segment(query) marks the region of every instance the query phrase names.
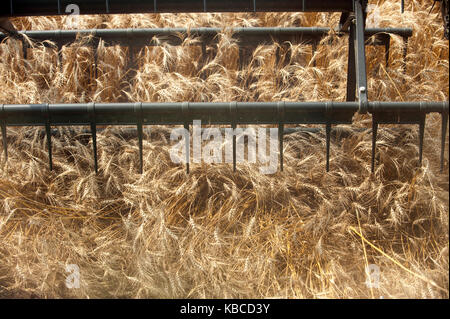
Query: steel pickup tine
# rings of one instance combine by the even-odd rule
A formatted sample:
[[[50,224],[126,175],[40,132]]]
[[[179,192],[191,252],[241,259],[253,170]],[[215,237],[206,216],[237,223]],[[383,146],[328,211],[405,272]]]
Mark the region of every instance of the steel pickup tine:
[[[330,149],[330,141],[331,129],[331,125],[332,124],[328,123],[326,125],[326,171],[329,172],[329,167]]]
[[[1,125],[3,144],[3,148],[5,156],[5,161],[6,163],[8,159],[7,142],[7,137],[6,122],[4,112],[4,104],[2,104],[1,107]]]
[[[94,163],[95,173],[98,174],[98,168],[97,149],[97,143],[96,128],[95,109],[95,103],[89,103],[88,105],[88,109],[90,116],[91,123],[90,124],[93,143]]]
[[[447,126],[448,121],[448,117],[449,113],[444,111],[442,111],[441,116],[441,147],[440,166],[440,170],[441,174],[443,172],[444,162],[445,143]]]
[[[284,124],[280,122],[278,130],[279,136],[280,157],[280,170],[283,171],[284,155],[283,150],[284,128]]]
[[[99,41],[95,41],[93,46],[94,56],[94,66],[93,64],[94,72],[94,83],[98,76],[98,53],[99,47],[98,49],[99,43]]]
[[[48,152],[49,162],[49,170],[51,171],[53,170],[52,155],[52,151],[51,132],[51,127],[50,125],[51,121],[50,116],[49,105],[48,103],[43,105],[43,107],[42,111],[44,112],[46,121],[45,124],[46,135]]]
[[[326,171],[329,172],[329,165],[330,151],[330,147],[331,127],[331,120],[333,104],[332,102],[327,102],[325,106],[326,110],[326,116],[327,120],[326,127]]]
[[[236,172],[236,137],[235,133],[234,133],[236,129],[236,124],[232,125],[233,133],[233,141],[232,139],[233,147],[233,172]]]
[[[233,171],[236,172],[236,133],[235,135],[236,127],[236,116],[237,106],[237,102],[231,102],[229,106],[230,110],[231,118],[232,136],[233,160]]]
[[[185,139],[186,149],[186,173],[189,174],[190,172],[190,145],[189,124],[185,122],[184,127],[186,131]]]
[[[59,68],[62,73],[63,69],[63,57],[62,46],[58,43],[57,49],[57,53],[58,57]]]
[[[422,164],[423,150],[424,134],[425,124],[426,114],[421,112],[421,117],[419,123],[419,166],[423,165]]]
[[[23,57],[25,60],[28,59],[28,47],[29,47],[27,43],[24,41],[26,41],[25,38],[22,38],[22,43]]]
[[[189,124],[189,102],[183,102],[182,105],[182,113],[185,120],[184,126],[185,132],[185,144],[186,150],[185,148],[186,154],[186,173],[189,174],[190,172],[190,138],[189,129],[190,131]]]
[[[389,34],[386,38],[385,47],[385,62],[386,68],[389,67],[390,48],[390,41],[391,37]]]
[[[206,43],[204,42],[201,43],[202,59],[203,63],[206,63],[207,59],[207,52]]]
[[[139,169],[141,175],[143,172],[143,127],[142,118],[143,114],[142,109],[142,103],[135,103],[134,108],[134,109],[136,116],[137,129],[138,135],[139,155],[139,164],[140,162]]]
[[[285,102],[278,102],[277,107],[279,121],[278,130],[279,141],[280,155],[280,171],[283,171],[284,163],[283,147],[284,131],[285,108]]]
[[[403,57],[403,70],[406,75],[407,67],[407,61],[408,43],[408,37],[404,36],[403,37],[403,51],[402,49]]]
[[[281,59],[280,48],[280,46],[277,46],[275,54],[276,58],[276,65],[278,65]]]
[[[140,163],[139,168],[140,174],[143,174],[143,129],[142,122],[141,122],[137,124],[138,135],[139,149],[139,161]]]
[[[312,52],[313,66],[316,67],[317,65],[317,60],[315,55],[317,50],[317,42],[315,41],[313,41],[311,46],[312,48]]]
[[[1,124],[3,143],[3,148],[5,156],[5,163],[8,159],[7,142],[7,134],[5,122]]]
[[[378,114],[374,113],[372,115],[372,142],[371,161],[371,172],[374,173],[375,164],[376,144],[377,136],[378,124],[377,119],[377,115]]]

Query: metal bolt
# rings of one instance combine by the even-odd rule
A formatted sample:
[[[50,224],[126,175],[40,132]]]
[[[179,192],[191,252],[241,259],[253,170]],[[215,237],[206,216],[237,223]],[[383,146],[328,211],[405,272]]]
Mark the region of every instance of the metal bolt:
[[[359,88],[359,90],[361,93],[365,93],[366,91],[366,87],[363,86]]]

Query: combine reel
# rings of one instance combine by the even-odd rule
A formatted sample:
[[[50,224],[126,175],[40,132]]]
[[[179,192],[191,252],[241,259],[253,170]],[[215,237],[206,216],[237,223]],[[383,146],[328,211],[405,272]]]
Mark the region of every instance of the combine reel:
[[[329,170],[330,136],[331,126],[341,124],[351,124],[355,112],[372,114],[372,172],[374,171],[377,133],[379,124],[417,124],[419,128],[419,163],[421,163],[426,115],[432,112],[441,113],[441,172],[444,165],[444,150],[449,108],[449,101],[423,102],[385,102],[369,101],[368,94],[365,45],[368,38],[373,40],[369,43],[386,47],[386,65],[389,60],[390,34],[401,35],[405,42],[412,34],[412,29],[369,29],[365,27],[366,13],[366,0],[306,0],[300,1],[280,0],[275,2],[268,0],[187,0],[183,1],[169,0],[98,0],[94,1],[77,1],[81,14],[153,13],[174,12],[342,12],[337,34],[347,35],[349,47],[346,102],[331,101],[327,102],[243,102],[231,101],[220,103],[195,103],[187,101],[182,103],[102,103],[58,104],[26,104],[22,105],[0,104],[0,122],[2,130],[4,151],[7,156],[6,126],[44,126],[46,131],[50,171],[53,167],[52,158],[51,126],[73,126],[90,125],[92,134],[95,169],[98,173],[96,134],[98,125],[136,125],[140,152],[140,171],[143,171],[143,125],[182,125],[189,131],[191,123],[198,119],[204,124],[229,125],[233,128],[240,124],[270,124],[278,126],[280,151],[280,169],[283,170],[283,138],[286,124],[321,124],[325,126],[326,137],[327,171]],[[152,37],[157,37],[172,45],[181,45],[179,34],[193,35],[201,39],[202,48],[216,41],[216,35],[222,30],[213,28],[177,29],[58,30],[17,32],[7,18],[20,16],[51,15],[66,14],[63,8],[73,1],[54,0],[28,1],[11,0],[0,6],[0,28],[5,32],[0,38],[9,36],[23,41],[24,34],[34,41],[49,40],[56,44],[55,48],[61,53],[61,47],[74,41],[77,35],[92,35],[94,40],[86,44],[96,46],[101,39],[108,45],[117,44],[130,47],[130,52],[148,45],[157,45],[162,41],[152,41]],[[293,28],[233,28],[233,37],[249,46],[280,41],[311,44],[313,48],[330,32],[328,28]],[[448,1],[441,1],[445,33],[448,39]],[[233,136],[233,167],[236,168],[236,144]],[[24,41],[24,59],[29,48]],[[189,143],[186,143],[186,154],[190,154]],[[186,158],[186,166],[189,173],[189,158]]]

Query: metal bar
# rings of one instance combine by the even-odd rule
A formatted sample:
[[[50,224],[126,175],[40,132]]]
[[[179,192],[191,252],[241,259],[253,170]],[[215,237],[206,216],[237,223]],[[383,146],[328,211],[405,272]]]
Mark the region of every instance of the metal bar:
[[[77,0],[76,3],[78,5],[80,14],[100,14],[153,13],[187,12],[340,12],[352,10],[352,0],[304,0],[300,1],[282,0],[231,0],[227,1],[217,0],[166,0],[162,1],[150,0],[110,0],[105,3],[105,0]],[[63,8],[56,0],[11,0],[0,7],[0,16],[16,17],[17,16],[40,16],[66,14],[63,1]]]
[[[165,124],[170,125],[181,125],[194,120],[200,120],[205,124],[232,124],[232,117],[230,113],[230,102],[190,102],[189,107],[189,112],[183,113],[183,103],[142,103],[142,117],[143,125]],[[325,124],[329,122],[333,124],[351,124],[354,113],[359,109],[359,102],[284,102],[285,108],[285,119],[284,124]],[[435,112],[439,113],[448,112],[449,102],[368,102],[368,112],[378,114],[381,118],[379,123],[407,124],[417,123],[421,113]],[[278,124],[278,102],[236,102],[235,116],[237,124]],[[100,125],[136,125],[136,118],[134,112],[134,103],[95,103],[95,124]],[[5,104],[2,108],[3,119],[7,126],[45,126],[46,120],[42,113],[40,104]],[[85,103],[78,104],[49,104],[49,111],[52,121],[52,126],[90,125],[92,121],[89,104]],[[326,109],[332,103],[331,119],[327,118]],[[390,118],[384,118],[384,114],[388,114]]]
[[[368,100],[367,93],[367,81],[366,64],[365,45],[365,41],[364,34],[365,24],[362,4],[360,0],[354,0],[355,19],[356,17],[355,26],[353,35],[355,39],[355,50],[356,72],[356,79],[358,96],[359,106],[359,113],[363,114],[367,113],[367,104]]]
[[[359,102],[268,102],[192,103],[185,102],[181,103],[124,103],[54,104],[2,105],[0,115],[4,147],[6,153],[6,126],[44,126],[47,137],[47,143],[49,150],[50,169],[52,169],[51,158],[50,126],[85,125],[90,125],[93,143],[95,173],[98,173],[96,125],[137,125],[140,151],[140,172],[143,168],[142,151],[142,131],[144,125],[170,124],[177,125],[182,124],[188,132],[190,121],[199,120],[206,124],[231,124],[234,129],[237,124],[278,124],[279,130],[280,160],[280,168],[283,169],[283,144],[284,124],[326,124],[327,154],[327,172],[329,168],[330,140],[332,124],[351,123],[354,113],[359,110]],[[426,113],[435,112],[443,115],[442,141],[445,141],[446,125],[449,112],[449,101],[443,102],[368,102],[368,111],[373,115],[372,134],[372,159],[371,168],[374,173],[377,133],[378,125],[385,123],[410,124],[419,124],[419,163],[422,163],[422,155]],[[188,133],[186,139],[186,171],[190,172],[190,137]],[[233,133],[233,169],[236,170],[236,137]],[[441,157],[441,168],[443,165],[443,148],[446,142],[442,142]]]
[[[143,28],[141,29],[96,29],[72,30],[19,31],[19,33],[27,36],[35,41],[52,41],[62,45],[74,42],[78,36],[92,36],[95,40],[83,42],[83,45],[95,47],[98,43],[99,38],[105,41],[105,45],[109,45],[122,44],[127,47],[131,43],[138,45],[154,46],[163,43],[168,43],[174,45],[180,45],[183,43],[182,38],[188,36],[199,37],[202,42],[207,42],[214,43],[218,42],[217,35],[226,30],[222,28]],[[303,43],[313,43],[318,41],[329,34],[331,28],[323,27],[243,27],[239,28],[231,28],[233,38],[242,43],[249,44],[269,44],[276,41],[280,42]],[[381,35],[390,34],[394,34],[407,38],[412,36],[412,28],[371,28],[365,30],[364,34],[366,39],[375,36],[380,35],[378,43],[381,45],[386,42]],[[0,41],[5,39],[8,36],[0,32]],[[158,41],[152,41],[152,37],[159,37]],[[51,46],[50,42],[43,45]]]
[[[347,82],[347,90],[346,101],[356,101],[356,93],[355,95],[356,87],[356,78],[355,51],[354,46],[355,48],[355,27],[352,22],[349,27],[348,50],[348,59]]]

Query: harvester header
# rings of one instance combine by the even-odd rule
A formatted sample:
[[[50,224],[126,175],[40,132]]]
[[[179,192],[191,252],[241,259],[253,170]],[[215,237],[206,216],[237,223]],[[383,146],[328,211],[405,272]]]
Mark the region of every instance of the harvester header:
[[[74,4],[79,7],[79,14],[113,14],[183,12],[341,12],[339,26],[334,31],[341,36],[348,36],[348,64],[346,101],[311,102],[305,101],[289,102],[285,101],[261,102],[224,101],[220,103],[195,103],[191,101],[176,103],[157,103],[146,101],[129,103],[39,104],[28,105],[0,104],[0,123],[2,130],[4,150],[7,158],[6,126],[44,126],[46,131],[50,170],[53,168],[52,159],[51,126],[90,125],[92,134],[95,169],[97,173],[97,148],[96,141],[97,125],[136,125],[140,152],[140,167],[142,172],[142,131],[144,125],[182,125],[189,131],[192,120],[199,120],[207,124],[225,124],[235,128],[240,124],[274,124],[278,126],[281,163],[283,163],[283,137],[286,124],[325,124],[326,138],[327,170],[329,170],[330,126],[352,122],[353,113],[372,114],[372,173],[374,169],[378,124],[417,124],[419,128],[419,164],[421,164],[426,114],[433,112],[440,113],[442,121],[441,142],[441,171],[444,165],[444,151],[449,109],[449,101],[434,101],[388,102],[369,101],[368,93],[365,44],[384,45],[386,49],[386,65],[389,60],[390,34],[401,35],[405,41],[404,60],[406,56],[407,38],[412,35],[412,30],[395,28],[373,29],[366,28],[366,0],[229,0],[89,0],[11,0],[3,2],[0,8],[0,27],[6,32],[0,38],[13,37],[15,42],[25,35],[32,40],[39,41],[49,40],[55,43],[60,54],[62,46],[76,40],[77,34],[90,34],[95,39],[89,43],[96,43],[100,40],[129,47],[130,54],[141,47],[163,43],[152,39],[161,35],[172,45],[180,45],[176,35],[180,33],[198,35],[204,42],[213,41],[220,30],[212,28],[182,29],[58,30],[17,32],[8,21],[9,17],[71,14],[67,7]],[[243,45],[256,45],[279,41],[300,42],[315,45],[330,32],[330,28],[275,28],[238,28],[232,31]],[[30,46],[23,39],[24,59]],[[236,146],[233,142],[233,154],[236,159]],[[441,5],[449,5],[446,0]],[[186,146],[189,155],[189,142]]]

